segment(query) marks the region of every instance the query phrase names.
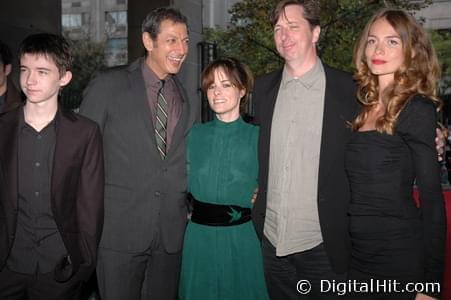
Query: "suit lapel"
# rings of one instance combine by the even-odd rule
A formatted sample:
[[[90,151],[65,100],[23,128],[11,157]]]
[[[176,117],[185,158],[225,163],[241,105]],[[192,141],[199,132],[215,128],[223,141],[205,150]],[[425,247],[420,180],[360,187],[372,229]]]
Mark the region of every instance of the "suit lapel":
[[[187,125],[190,113],[191,107],[190,103],[187,98],[186,94],[183,88],[179,82],[176,77],[173,77],[176,85],[180,94],[182,102],[182,110],[174,131],[172,140],[169,149],[168,156],[171,156],[171,153],[177,149],[179,143],[184,141],[184,137],[189,129],[191,129]]]
[[[129,67],[130,95],[127,95],[131,102],[135,102],[131,105],[131,109],[134,109],[137,116],[141,119],[144,124],[145,130],[148,137],[146,140],[150,142],[150,147],[155,156],[159,156],[155,139],[155,133],[154,125],[152,121],[152,114],[149,107],[146,91],[146,89],[141,69],[142,59],[136,61]]]
[[[340,96],[333,93],[333,91],[337,91],[337,88],[332,87],[334,78],[331,76],[329,67],[323,64],[326,78],[326,85],[324,101],[323,125],[322,130],[320,154],[319,174],[318,187],[319,191],[323,190],[328,178],[328,174],[334,173],[329,170],[334,164],[337,157],[336,155],[337,147],[341,147],[343,142],[339,140],[342,138],[342,131],[346,130],[346,120],[340,117],[342,109],[339,105],[340,102],[333,100]],[[345,158],[338,158],[343,160]]]
[[[67,163],[72,161],[72,151],[69,150],[74,143],[73,139],[77,136],[77,132],[72,131],[72,127],[67,125],[76,120],[68,116],[70,115],[59,108],[55,117],[56,137],[56,141],[53,153],[51,156],[52,162],[51,185],[51,206],[54,213],[61,212],[59,200],[56,196],[58,194],[58,190],[66,176],[64,174],[68,169]],[[56,213],[54,217],[56,219],[60,215]]]
[[[268,137],[268,141],[270,141],[271,130],[272,122],[273,115],[278,94],[282,78],[282,70],[281,68],[269,82],[267,86],[267,90],[262,94],[266,96],[267,101],[266,103],[266,107],[262,109],[263,114],[262,117],[262,124],[269,124],[265,129],[264,127],[265,133]]]
[[[0,152],[1,168],[4,174],[5,185],[7,188],[7,201],[10,200],[10,204],[13,209],[17,209],[18,193],[18,144],[19,114],[24,112],[22,106],[21,106],[9,114],[5,115],[0,125]]]

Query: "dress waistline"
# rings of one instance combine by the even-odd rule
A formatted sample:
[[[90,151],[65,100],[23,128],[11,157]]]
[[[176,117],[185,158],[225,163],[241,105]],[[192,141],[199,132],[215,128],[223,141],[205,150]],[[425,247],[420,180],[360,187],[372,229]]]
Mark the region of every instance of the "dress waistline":
[[[192,203],[192,209],[191,221],[200,224],[210,226],[230,226],[239,225],[247,222],[251,220],[251,209],[242,207],[237,205],[225,205],[202,202],[194,198],[191,194],[187,194]]]

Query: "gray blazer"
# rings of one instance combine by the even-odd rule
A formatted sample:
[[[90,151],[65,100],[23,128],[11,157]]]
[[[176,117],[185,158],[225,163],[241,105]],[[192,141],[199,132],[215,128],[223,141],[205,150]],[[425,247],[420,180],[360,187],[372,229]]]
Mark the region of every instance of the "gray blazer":
[[[185,138],[192,125],[199,117],[200,104],[197,99],[188,99],[180,83],[175,80],[183,98],[182,113],[176,126],[170,148],[165,160],[161,159],[156,146],[153,123],[151,119],[141,67],[144,58],[140,58],[127,67],[115,68],[101,74],[92,80],[85,91],[80,113],[98,122],[103,135],[105,167],[105,214],[104,227],[100,246],[121,251],[141,252],[148,248],[153,237],[160,233],[164,247],[168,253],[180,252],[187,219],[187,202],[186,198],[187,182],[185,147]]]

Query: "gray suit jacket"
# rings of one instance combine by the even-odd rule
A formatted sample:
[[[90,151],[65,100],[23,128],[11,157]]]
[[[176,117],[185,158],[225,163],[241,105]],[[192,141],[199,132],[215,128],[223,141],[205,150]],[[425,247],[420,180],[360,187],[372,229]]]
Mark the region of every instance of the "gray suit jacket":
[[[154,129],[141,70],[142,58],[134,62],[130,66],[113,69],[101,74],[91,81],[85,92],[80,112],[98,123],[103,134],[105,166],[105,213],[104,228],[101,241],[101,247],[124,251],[139,252],[148,248],[153,237],[159,232],[166,251],[172,253],[180,251],[187,220],[187,208],[186,191],[187,187],[185,145],[185,138],[192,125],[199,117],[200,104],[197,99],[188,99],[180,84],[175,80],[183,96],[183,108],[172,139],[171,146],[165,160],[161,159],[156,146]]]

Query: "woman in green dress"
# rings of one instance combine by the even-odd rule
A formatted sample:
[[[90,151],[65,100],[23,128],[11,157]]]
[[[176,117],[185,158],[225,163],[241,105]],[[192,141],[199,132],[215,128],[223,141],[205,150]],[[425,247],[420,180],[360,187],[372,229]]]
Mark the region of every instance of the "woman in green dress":
[[[245,103],[253,83],[253,78],[247,67],[235,59],[227,58],[214,61],[205,70],[202,75],[202,89],[206,94],[211,108],[215,114],[215,119],[207,123],[194,125],[189,134],[187,142],[188,185],[192,196],[193,212],[186,231],[183,252],[179,294],[180,299],[234,299],[268,299],[264,277],[261,250],[250,216],[252,196],[257,187],[258,158],[257,153],[258,127],[245,123],[240,115],[240,109]]]

